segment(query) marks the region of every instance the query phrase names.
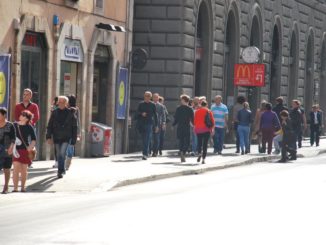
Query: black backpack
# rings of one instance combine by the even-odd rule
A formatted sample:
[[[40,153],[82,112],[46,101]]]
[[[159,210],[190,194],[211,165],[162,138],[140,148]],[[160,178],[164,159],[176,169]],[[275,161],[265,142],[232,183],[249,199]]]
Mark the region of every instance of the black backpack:
[[[211,119],[209,111],[207,111],[205,117],[205,124],[208,128],[212,128],[213,127],[213,123]]]

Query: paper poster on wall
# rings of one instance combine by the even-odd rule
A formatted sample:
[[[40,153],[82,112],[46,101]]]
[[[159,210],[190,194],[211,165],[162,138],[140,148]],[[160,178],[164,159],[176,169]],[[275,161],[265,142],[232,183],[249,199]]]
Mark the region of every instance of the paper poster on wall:
[[[9,100],[10,94],[11,78],[10,65],[11,55],[9,54],[4,54],[0,55],[0,107],[4,107],[8,109],[9,109]]]
[[[69,95],[70,94],[71,86],[71,73],[64,73],[64,93],[65,95]]]
[[[128,70],[129,69],[120,67],[117,85],[117,99],[116,103],[117,111],[117,119],[125,119],[126,117],[127,104],[128,92]]]

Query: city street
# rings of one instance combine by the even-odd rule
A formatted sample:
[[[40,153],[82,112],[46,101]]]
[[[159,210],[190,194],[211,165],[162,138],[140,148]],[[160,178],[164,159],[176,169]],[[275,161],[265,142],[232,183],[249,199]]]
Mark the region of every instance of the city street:
[[[259,245],[326,244],[325,230],[326,216],[326,199],[325,195],[326,183],[326,154],[313,158],[304,158],[292,163],[282,164],[271,162],[221,170],[204,174],[169,179],[114,189],[113,191],[97,193],[32,193],[3,195],[0,199],[0,244],[98,244],[127,245],[134,244],[149,245],[186,244],[221,245],[238,244]]]

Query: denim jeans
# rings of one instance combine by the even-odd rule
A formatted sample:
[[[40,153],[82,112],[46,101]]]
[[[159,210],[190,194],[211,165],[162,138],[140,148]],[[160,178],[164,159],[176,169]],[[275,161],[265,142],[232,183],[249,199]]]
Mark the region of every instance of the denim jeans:
[[[70,143],[67,148],[66,155],[68,158],[72,158],[74,155],[75,148],[74,145],[70,145]]]
[[[281,134],[277,135],[273,138],[274,147],[276,151],[280,151],[281,150],[280,143],[281,143],[283,139],[283,135]]]
[[[149,152],[150,143],[152,136],[153,128],[153,124],[147,124],[143,126],[144,128],[144,129],[141,135],[142,137],[143,146],[143,150],[142,152],[143,156],[148,156]]]
[[[159,149],[160,141],[160,134],[161,130],[158,131],[160,132],[155,133],[157,132],[153,132],[153,146],[152,151],[153,149],[153,154],[157,154]]]
[[[197,148],[198,140],[197,135],[194,131],[194,129],[192,126],[190,130],[191,130],[192,143],[191,141],[192,147],[192,152],[195,153],[197,152]]]
[[[161,129],[160,131],[159,144],[159,150],[162,151],[164,147],[162,146],[164,146],[164,142],[165,134],[166,130]]]
[[[249,151],[249,140],[250,128],[251,127],[247,126],[238,125],[237,131],[238,131],[239,138],[241,151],[245,151],[243,150]]]
[[[62,142],[64,143],[55,144],[56,157],[58,162],[58,173],[64,173],[65,171],[65,164],[66,154],[69,143],[67,142]]]
[[[213,137],[214,145],[214,152],[222,152],[223,148],[224,139],[225,135],[225,130],[226,129],[222,128],[215,127],[215,132]]]

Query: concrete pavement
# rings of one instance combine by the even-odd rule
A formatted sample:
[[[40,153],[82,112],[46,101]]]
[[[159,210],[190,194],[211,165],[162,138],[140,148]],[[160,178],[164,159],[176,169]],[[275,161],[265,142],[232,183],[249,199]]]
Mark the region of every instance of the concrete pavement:
[[[63,179],[57,179],[56,174],[56,169],[52,168],[54,161],[43,161],[35,162],[32,169],[29,169],[29,176],[27,182],[27,190],[30,192],[92,192],[107,191],[116,187],[173,177],[187,175],[198,174],[210,171],[268,161],[274,162],[281,157],[279,156],[263,154],[259,154],[256,145],[252,145],[251,154],[245,155],[234,154],[235,149],[229,146],[223,151],[223,155],[220,156],[212,154],[212,149],[209,149],[209,153],[205,165],[197,164],[195,157],[188,157],[186,163],[181,163],[176,151],[165,151],[162,157],[150,158],[146,161],[142,161],[140,153],[120,155],[116,155],[105,158],[87,158],[89,159],[74,158],[70,169]],[[322,139],[319,147],[310,147],[309,142],[305,141],[302,148],[298,150],[298,157],[313,157],[326,152],[326,139]],[[3,177],[1,175],[1,185]]]

